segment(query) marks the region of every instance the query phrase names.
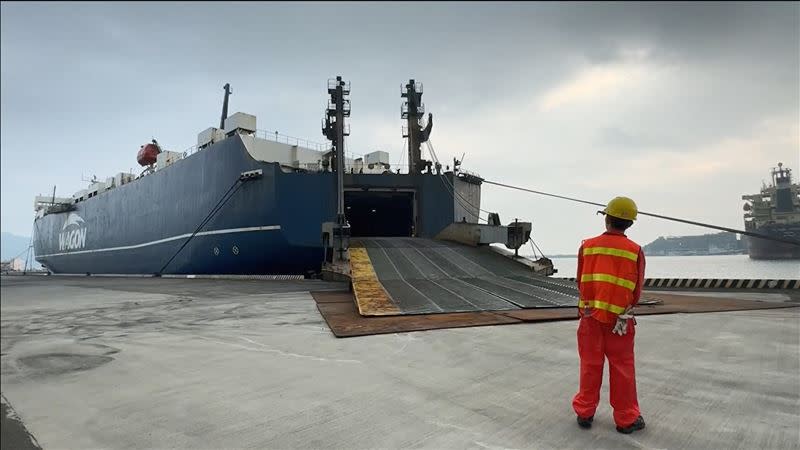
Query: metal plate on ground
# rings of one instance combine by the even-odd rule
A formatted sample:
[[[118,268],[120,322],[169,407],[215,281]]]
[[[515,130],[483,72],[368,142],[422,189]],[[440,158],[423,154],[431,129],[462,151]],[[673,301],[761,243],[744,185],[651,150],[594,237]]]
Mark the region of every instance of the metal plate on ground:
[[[578,316],[576,308],[541,308],[508,310],[418,315],[402,315],[378,317],[365,317],[358,312],[352,293],[347,292],[311,292],[318,309],[336,337],[348,337],[450,328],[542,322],[564,320],[576,320]],[[691,296],[656,293],[663,304],[637,307],[636,314],[640,316],[677,313],[696,313],[726,311],[736,311],[799,307],[797,302],[772,302]]]
[[[347,292],[313,292],[312,295],[317,303],[317,307],[334,335],[339,338],[380,334],[453,328],[524,323],[523,320],[507,316],[498,312],[477,311],[457,313],[383,316],[365,317],[359,313],[351,293]]]
[[[353,243],[366,249],[377,278],[391,297],[401,314],[418,314],[515,310],[527,308],[550,308],[573,307],[577,304],[578,292],[575,283],[535,275],[529,268],[493,251],[487,247],[472,247],[460,244],[421,238],[360,238]]]

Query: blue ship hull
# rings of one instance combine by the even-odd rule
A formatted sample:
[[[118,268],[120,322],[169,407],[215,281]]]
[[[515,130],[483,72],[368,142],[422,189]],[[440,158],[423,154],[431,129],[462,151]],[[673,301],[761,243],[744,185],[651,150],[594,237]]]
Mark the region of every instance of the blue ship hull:
[[[331,173],[283,172],[278,164],[257,161],[250,156],[240,137],[234,136],[178,161],[164,169],[77,203],[75,211],[48,215],[36,219],[34,246],[37,261],[54,273],[137,274],[302,274],[320,268],[322,259],[321,224],[334,218],[336,210],[335,176]],[[256,169],[264,171],[261,178],[243,183],[231,198],[181,251],[175,255],[243,172]]]
[[[336,220],[336,174],[329,172],[284,171],[279,164],[259,161],[252,157],[241,137],[234,135],[151,174],[76,203],[74,211],[47,214],[35,220],[34,248],[37,261],[53,273],[90,274],[303,274],[320,271],[324,256],[322,241],[322,223]],[[459,190],[478,192],[480,187],[447,173],[443,175],[349,174],[345,175],[345,189],[350,192],[407,192],[414,205],[406,218],[414,226],[413,235],[432,238],[455,220],[477,221],[477,209],[472,213],[466,212],[454,202],[453,185]],[[261,178],[243,182],[232,196],[194,237],[189,238],[245,171],[262,170]],[[380,214],[392,214],[391,208],[384,208]]]

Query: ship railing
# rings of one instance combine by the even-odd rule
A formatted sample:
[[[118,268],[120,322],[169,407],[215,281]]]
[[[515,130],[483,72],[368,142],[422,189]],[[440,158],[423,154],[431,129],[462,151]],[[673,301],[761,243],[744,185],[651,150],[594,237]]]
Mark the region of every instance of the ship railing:
[[[274,131],[262,130],[257,130],[255,136],[259,138],[285,144],[311,149],[320,152],[326,152],[330,150],[330,145],[309,140],[286,135]],[[193,145],[182,152],[184,158],[196,153],[200,150],[197,145]]]
[[[327,79],[327,85],[329,92],[336,89],[340,82],[340,80],[332,79]],[[343,88],[343,95],[350,95],[350,82],[342,80],[341,79]]]
[[[363,167],[364,173],[382,173],[386,170],[392,174],[409,174],[409,168],[407,164],[395,165],[397,164],[390,164],[388,168],[381,168],[379,163],[374,163],[372,169],[369,168],[369,164],[363,163],[358,164],[354,163],[347,163],[345,166],[346,173],[353,173],[358,174]],[[441,174],[444,174],[448,172],[452,172],[452,169],[443,165],[441,168]],[[473,173],[466,173],[464,176],[482,178],[478,175]],[[459,171],[458,174],[464,174],[466,171]],[[428,173],[427,168],[423,174],[427,175]],[[432,167],[434,174],[436,173],[435,167]]]
[[[399,173],[397,169],[385,168],[382,169],[377,163],[371,170],[367,165],[345,164],[344,168],[346,174],[357,174],[361,173],[370,174],[380,174],[387,171],[393,174],[398,174],[396,173],[404,174],[408,173],[407,168],[401,169]],[[331,172],[333,168],[326,168],[321,161],[314,163],[302,163],[298,164],[297,168],[304,171],[313,172]],[[360,172],[362,168],[364,172]]]
[[[371,169],[368,164],[345,163],[344,168],[346,174],[382,174],[386,173],[395,174],[400,174],[404,175],[409,173],[408,165],[396,166],[389,165],[387,168],[385,164],[374,163]],[[314,163],[301,163],[298,168],[310,172],[330,172],[331,168],[325,168],[321,161]],[[473,172],[459,171],[457,175],[465,177],[475,177],[481,179],[483,178]],[[442,174],[452,171],[442,166]],[[427,171],[423,174],[428,175]]]
[[[278,134],[278,140],[276,142],[286,143],[299,146],[302,142],[304,147],[314,149],[318,151],[325,152],[331,149],[324,144],[317,143],[303,139],[294,138]],[[359,173],[363,167],[365,173],[381,173],[384,171],[379,171],[378,163],[374,163],[374,169],[369,169],[369,165],[363,162],[346,162],[345,167],[345,173]],[[407,163],[398,165],[391,164],[385,170],[395,174],[408,174],[409,172]],[[320,163],[307,163],[301,164],[301,169],[312,171],[324,171],[322,164]],[[198,146],[194,145],[183,151],[182,155],[183,159],[199,151]],[[458,175],[483,179],[478,173],[460,169]],[[352,161],[356,159],[363,159],[366,155],[347,151],[346,158]],[[263,130],[258,130],[257,134],[269,140],[267,136],[271,135],[275,136],[275,132],[270,132]],[[442,173],[450,171],[450,166],[441,168]],[[300,142],[294,144],[291,142]]]
[[[305,139],[282,134],[276,131],[260,130],[256,130],[256,137],[280,143],[284,143],[289,145],[293,145],[310,149],[321,152],[325,152],[329,150],[330,144],[321,143]]]
[[[422,82],[416,82],[414,83],[415,91],[421,95],[424,91]],[[407,93],[407,87],[408,83],[401,83],[400,88],[401,95]]]
[[[182,157],[185,158],[197,152],[198,150],[197,144],[188,148],[182,152]]]
[[[386,164],[375,163],[371,164],[374,167],[370,168],[370,164],[362,163],[357,164],[355,163],[346,163],[345,166],[345,173],[350,174],[350,173],[357,174],[362,173],[363,168],[363,173],[367,173],[371,174],[389,172],[396,174],[398,168],[394,168],[390,166],[386,168]],[[403,172],[403,168],[400,168],[400,173],[407,173],[407,166]]]
[[[459,169],[458,173],[459,175],[463,175],[467,177],[472,177],[476,178],[483,179],[480,175],[475,172]]]
[[[401,118],[406,119],[409,114],[409,106],[407,101],[401,104]],[[416,107],[416,116],[423,116],[425,113],[425,105],[426,104],[422,103]],[[407,136],[407,130],[406,133]]]

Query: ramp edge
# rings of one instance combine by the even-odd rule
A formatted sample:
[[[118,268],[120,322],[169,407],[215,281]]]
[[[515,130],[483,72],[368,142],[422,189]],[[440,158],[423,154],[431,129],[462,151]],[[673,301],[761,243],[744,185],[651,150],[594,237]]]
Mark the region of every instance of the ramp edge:
[[[366,250],[362,247],[351,247],[350,252],[351,274],[353,290],[356,304],[359,314],[363,316],[383,316],[398,315],[402,313],[378,279]]]

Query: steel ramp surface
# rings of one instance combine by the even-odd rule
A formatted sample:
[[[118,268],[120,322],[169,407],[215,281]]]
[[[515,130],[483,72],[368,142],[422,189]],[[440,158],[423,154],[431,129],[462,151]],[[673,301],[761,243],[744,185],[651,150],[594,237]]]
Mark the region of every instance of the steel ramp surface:
[[[472,247],[456,243],[419,238],[358,238],[353,241],[352,248],[358,256],[359,263],[354,263],[354,273],[365,274],[352,278],[360,313],[364,315],[425,314],[436,313],[513,310],[528,308],[575,307],[579,295],[574,283],[533,274],[529,268],[497,253],[486,247]],[[382,292],[375,292],[375,280],[383,287]]]

